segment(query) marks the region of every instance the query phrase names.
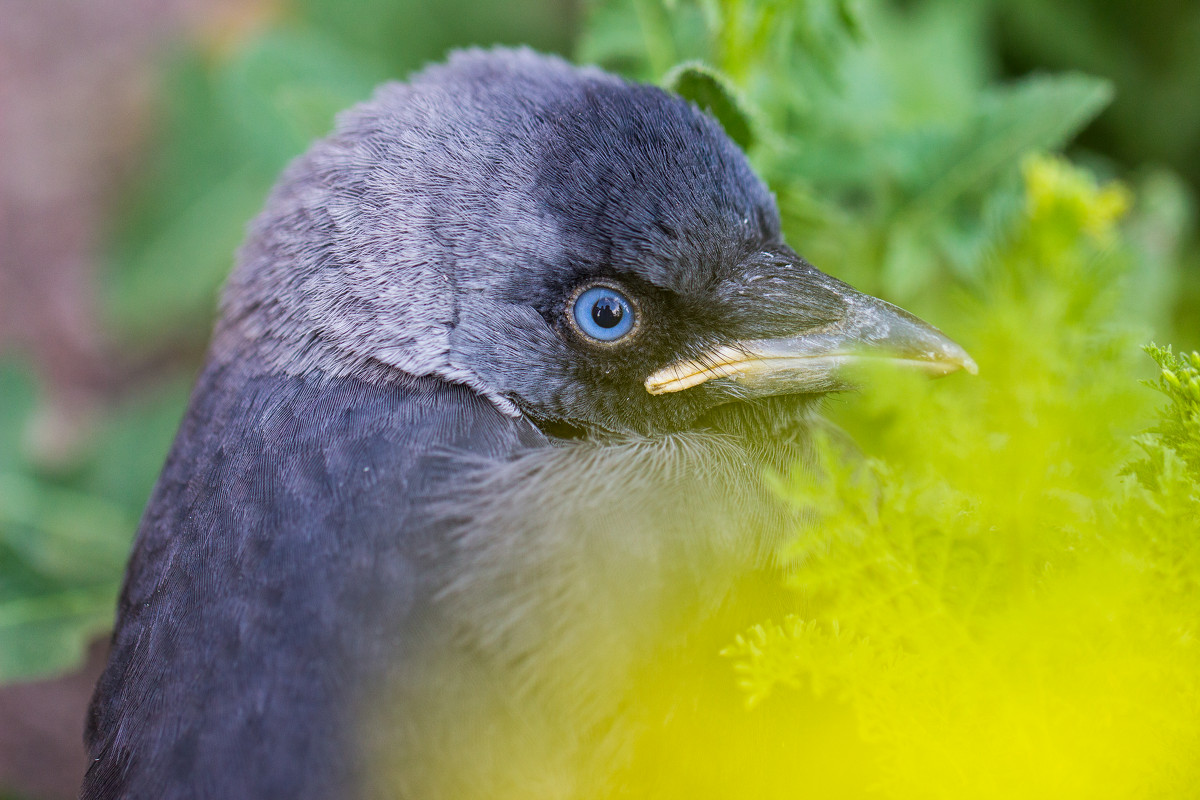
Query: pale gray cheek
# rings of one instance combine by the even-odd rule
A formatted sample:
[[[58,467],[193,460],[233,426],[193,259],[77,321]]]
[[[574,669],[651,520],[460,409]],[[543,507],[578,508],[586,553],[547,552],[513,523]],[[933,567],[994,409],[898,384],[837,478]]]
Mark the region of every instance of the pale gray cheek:
[[[570,378],[566,371],[574,357],[555,332],[535,310],[526,306],[499,302],[483,295],[477,302],[464,305],[464,314],[452,337],[450,361],[453,368],[474,373],[480,382],[507,397],[519,397],[536,405],[550,404]]]

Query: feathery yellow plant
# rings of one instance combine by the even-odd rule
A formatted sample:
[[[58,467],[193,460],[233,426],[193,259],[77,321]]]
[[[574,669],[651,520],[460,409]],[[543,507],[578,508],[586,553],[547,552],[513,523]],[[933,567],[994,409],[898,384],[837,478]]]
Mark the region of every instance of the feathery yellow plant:
[[[797,600],[795,616],[749,629],[726,650],[754,714],[788,693],[831,699],[854,720],[856,735],[836,763],[860,765],[844,775],[845,794],[903,798],[962,797],[1130,798],[1190,796],[1200,785],[1200,358],[1149,347],[1162,372],[1153,384],[1171,400],[1155,429],[1134,439],[1152,417],[1150,392],[1137,385],[1137,335],[1118,313],[1122,288],[1131,279],[1116,222],[1131,200],[1124,187],[1103,185],[1063,160],[1040,157],[1025,162],[1025,213],[994,251],[987,278],[952,330],[977,357],[981,375],[928,384],[904,375],[874,375],[870,390],[835,411],[868,453],[864,463],[846,463],[828,452],[817,474],[799,469],[777,481],[783,496],[814,515],[785,551]]]

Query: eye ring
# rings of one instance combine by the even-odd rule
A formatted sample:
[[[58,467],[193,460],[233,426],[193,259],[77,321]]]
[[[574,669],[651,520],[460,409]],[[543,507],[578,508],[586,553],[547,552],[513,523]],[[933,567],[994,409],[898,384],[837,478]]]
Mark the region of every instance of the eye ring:
[[[566,315],[572,326],[581,336],[593,344],[612,345],[628,337],[639,327],[638,310],[633,301],[614,285],[606,283],[588,283],[576,291],[569,302]]]

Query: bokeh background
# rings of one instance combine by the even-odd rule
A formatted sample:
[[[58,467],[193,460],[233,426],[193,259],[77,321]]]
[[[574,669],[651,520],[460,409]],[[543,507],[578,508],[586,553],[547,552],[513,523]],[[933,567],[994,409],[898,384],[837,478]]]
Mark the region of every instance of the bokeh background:
[[[129,542],[201,362],[218,292],[244,228],[284,164],[329,128],[334,112],[366,97],[377,82],[400,77],[458,46],[520,43],[657,81],[683,56],[705,55],[743,87],[766,132],[751,141],[757,161],[780,194],[792,244],[825,269],[935,319],[946,294],[928,286],[971,281],[963,266],[975,257],[972,226],[953,217],[1004,214],[982,199],[973,204],[956,193],[909,220],[905,179],[951,140],[927,137],[929,119],[952,131],[973,108],[999,126],[1018,108],[988,117],[985,90],[1046,74],[1082,73],[1105,81],[1035,87],[1028,100],[1028,118],[1045,120],[1028,138],[994,136],[995,162],[968,162],[992,183],[1017,179],[1021,150],[1065,148],[1074,161],[1137,190],[1137,259],[1147,266],[1128,299],[1152,319],[1147,335],[1188,348],[1200,346],[1200,252],[1193,223],[1200,178],[1200,5],[1190,0],[878,0],[865,9],[844,2],[700,2],[544,0],[88,0],[0,0],[0,683],[0,798],[72,798],[85,764],[81,734],[86,701],[103,659],[104,639]],[[817,9],[785,41],[812,97],[776,102],[778,89],[739,54],[789,19],[788,5]],[[805,150],[770,140],[778,130],[809,132],[823,146]],[[835,198],[836,215],[799,197],[809,191]],[[719,6],[727,28],[705,28]],[[741,6],[758,6],[766,15],[738,17]],[[936,227],[937,247],[924,239]]]

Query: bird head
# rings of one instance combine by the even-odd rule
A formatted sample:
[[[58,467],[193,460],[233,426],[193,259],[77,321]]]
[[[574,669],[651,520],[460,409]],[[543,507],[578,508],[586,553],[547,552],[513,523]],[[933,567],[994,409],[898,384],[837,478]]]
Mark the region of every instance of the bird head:
[[[368,102],[340,117],[336,131],[290,167],[254,226],[224,298],[215,349],[218,356],[253,358],[271,369],[387,380],[396,373],[436,376],[473,387],[507,412],[581,431],[661,433],[684,429],[720,406],[774,396],[814,397],[846,386],[845,367],[862,359],[894,359],[938,375],[975,366],[963,349],[919,319],[819,271],[784,243],[774,198],[715,120],[675,95],[524,50],[464,51],[402,84],[387,84]]]

